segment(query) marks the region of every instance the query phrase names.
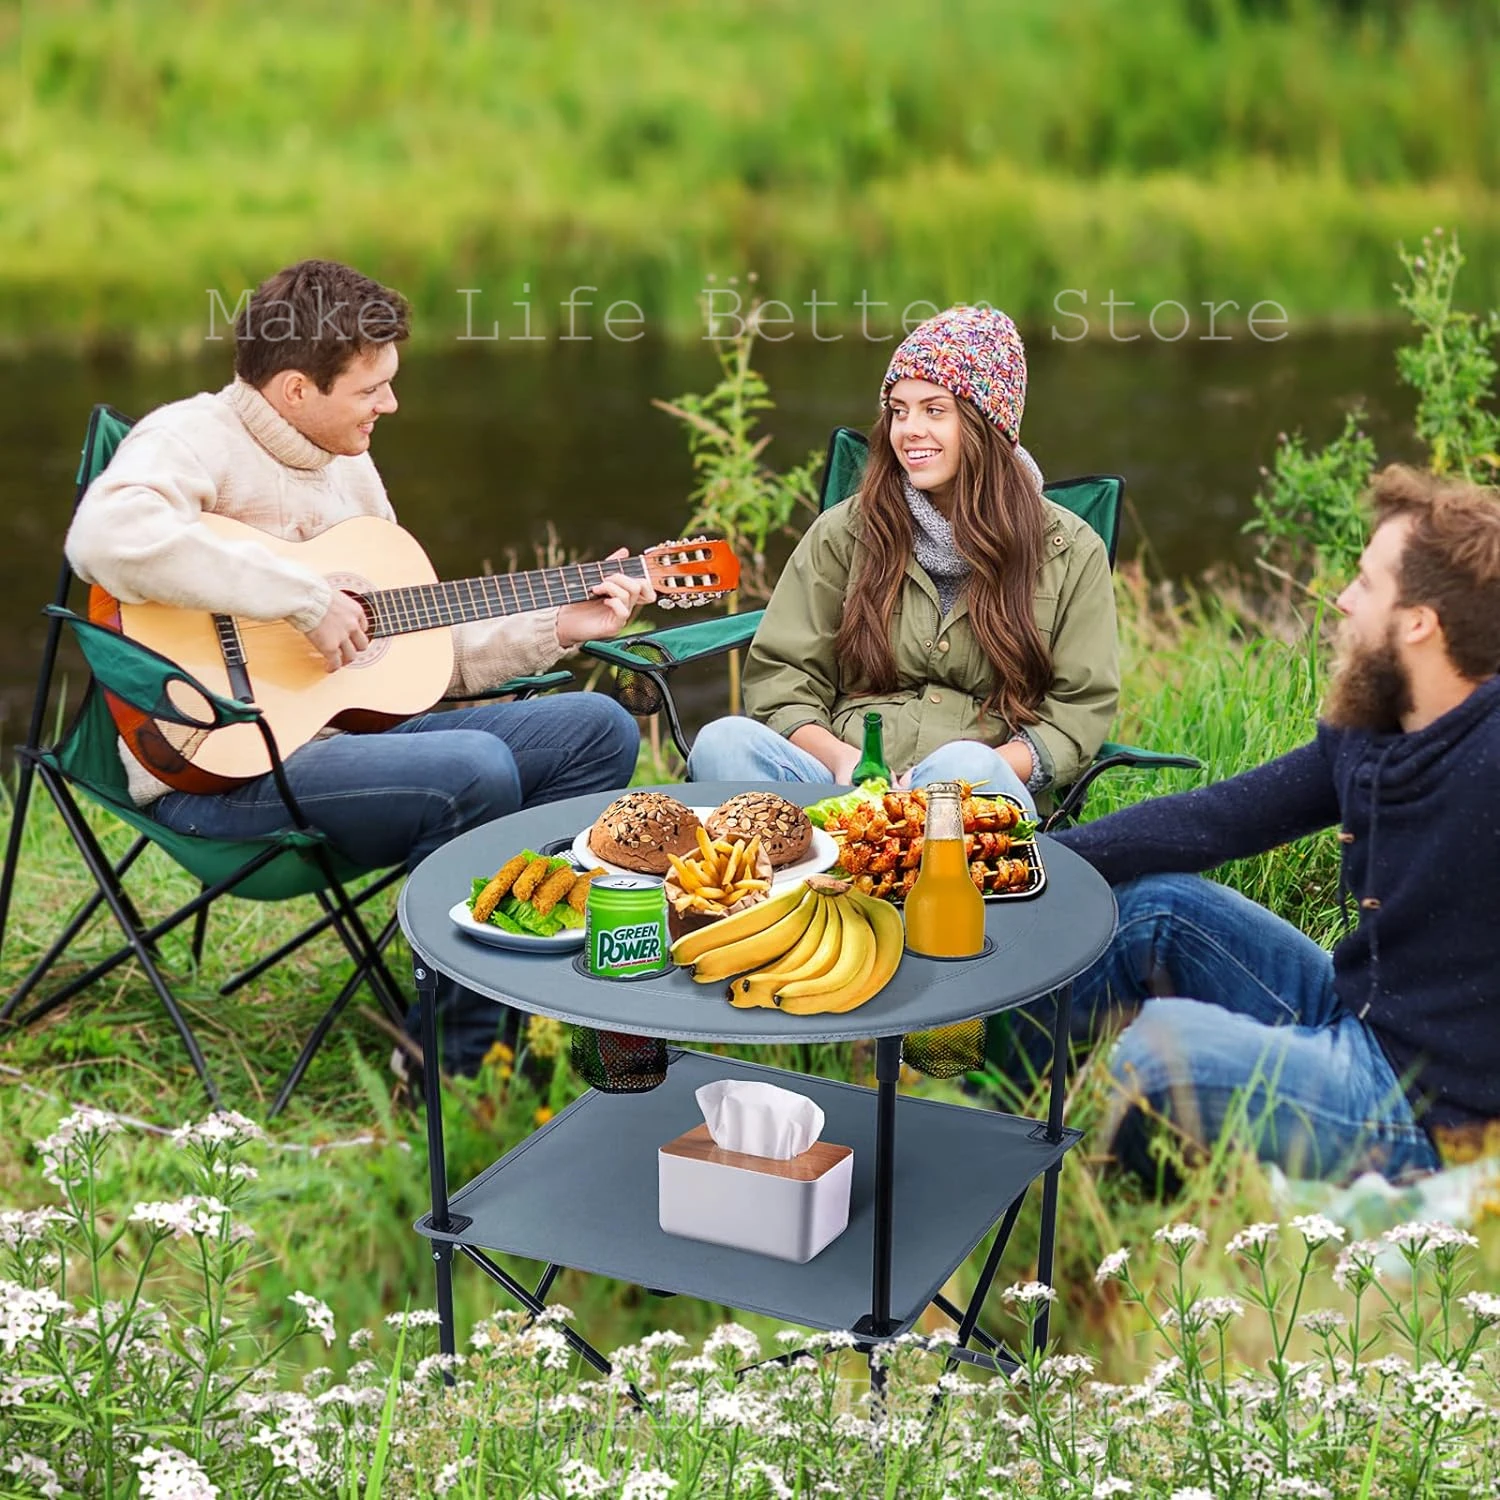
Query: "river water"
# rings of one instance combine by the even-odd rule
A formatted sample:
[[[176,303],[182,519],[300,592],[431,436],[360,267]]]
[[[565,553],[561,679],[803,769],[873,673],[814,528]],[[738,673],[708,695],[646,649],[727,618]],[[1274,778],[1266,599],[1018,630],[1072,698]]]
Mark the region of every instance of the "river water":
[[[649,402],[710,387],[718,374],[712,346],[600,341],[411,353],[397,378],[401,411],[380,423],[373,451],[401,520],[422,540],[443,578],[503,567],[512,548],[528,567],[550,521],[565,548],[589,558],[624,544],[634,550],[682,533],[692,475],[680,428]],[[1254,548],[1240,532],[1279,431],[1301,429],[1319,443],[1336,433],[1349,406],[1362,398],[1383,456],[1412,456],[1411,398],[1394,376],[1394,333],[1366,332],[1261,342],[1247,335],[1225,342],[1031,342],[1029,398],[1022,437],[1050,478],[1107,471],[1126,475],[1130,502],[1120,550],[1170,577],[1196,576],[1217,563],[1250,561]],[[43,629],[37,612],[51,597],[73,497],[72,475],[90,406],[105,401],[134,416],[180,396],[225,383],[226,355],[209,360],[152,363],[44,355],[0,362],[0,743],[7,751],[25,732]],[[765,419],[770,463],[789,467],[840,424],[868,425],[888,350],[853,338],[821,344],[805,338],[756,351],[777,406]],[[722,711],[722,665],[697,671],[686,684],[685,715],[693,724]]]

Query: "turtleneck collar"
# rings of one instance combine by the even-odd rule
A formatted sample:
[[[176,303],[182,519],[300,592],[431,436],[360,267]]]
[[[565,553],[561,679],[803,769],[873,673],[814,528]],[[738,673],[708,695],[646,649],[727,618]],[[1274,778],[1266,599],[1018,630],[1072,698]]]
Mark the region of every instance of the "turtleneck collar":
[[[220,393],[237,415],[249,433],[277,462],[294,469],[317,470],[326,467],[336,456],[314,443],[277,412],[265,397],[246,381],[237,378]]]

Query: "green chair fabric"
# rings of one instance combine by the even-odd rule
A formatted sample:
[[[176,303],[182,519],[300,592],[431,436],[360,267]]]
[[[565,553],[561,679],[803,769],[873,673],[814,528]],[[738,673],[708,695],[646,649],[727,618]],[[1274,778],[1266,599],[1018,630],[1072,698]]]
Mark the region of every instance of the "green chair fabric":
[[[675,744],[685,760],[690,748],[669,686],[669,673],[679,666],[750,645],[764,612],[754,610],[608,641],[589,641],[582,650],[617,670],[617,692],[632,711],[647,714],[665,710]],[[1104,542],[1114,567],[1126,482],[1119,476],[1095,475],[1046,483],[1043,494],[1088,523]],[[1086,775],[1066,791],[1048,824],[1076,815],[1089,785],[1099,772],[1116,767],[1201,769],[1201,762],[1189,755],[1150,751],[1111,742],[1101,747]],[[867,437],[856,430],[840,426],[830,437],[819,493],[820,514],[857,492],[868,453]]]

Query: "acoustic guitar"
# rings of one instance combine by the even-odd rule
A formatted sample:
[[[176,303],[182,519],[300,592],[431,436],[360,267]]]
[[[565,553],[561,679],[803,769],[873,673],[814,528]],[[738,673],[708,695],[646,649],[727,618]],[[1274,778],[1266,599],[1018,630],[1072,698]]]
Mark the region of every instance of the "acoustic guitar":
[[[738,561],[723,540],[669,541],[628,558],[440,583],[420,544],[397,524],[373,516],[348,519],[305,541],[288,541],[210,512],[197,521],[227,539],[255,543],[327,579],[361,603],[371,643],[357,658],[331,673],[304,635],[289,624],[154,604],[126,604],[95,585],[90,594],[89,617],[164,655],[213,692],[259,706],[284,758],[328,726],[369,733],[432,708],[450,684],[455,663],[451,626],[588,600],[604,577],[617,573],[650,580],[662,607],[689,607],[718,599],[738,584]],[[154,719],[107,693],[111,715],[134,756],[174,789],[197,793],[222,791],[269,772],[270,761],[261,733],[253,723],[202,731]],[[193,719],[207,720],[208,710],[185,699],[173,703]]]

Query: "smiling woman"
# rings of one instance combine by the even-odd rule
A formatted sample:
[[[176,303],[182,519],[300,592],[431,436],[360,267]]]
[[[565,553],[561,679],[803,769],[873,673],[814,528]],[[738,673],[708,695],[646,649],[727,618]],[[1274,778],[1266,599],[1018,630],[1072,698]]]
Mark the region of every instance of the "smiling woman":
[[[1025,351],[1012,319],[987,307],[956,307],[920,325],[898,348],[886,373],[867,466],[857,497],[824,513],[803,537],[778,584],[746,661],[745,700],[750,717],[721,719],[703,728],[688,766],[694,779],[767,779],[848,782],[858,760],[866,713],[881,714],[887,758],[902,786],[961,778],[1013,796],[1029,807],[1054,784],[1067,784],[1089,761],[1106,734],[1119,690],[1114,608],[1106,549],[1087,525],[1042,497],[1040,472],[1018,442],[1026,388]]]

